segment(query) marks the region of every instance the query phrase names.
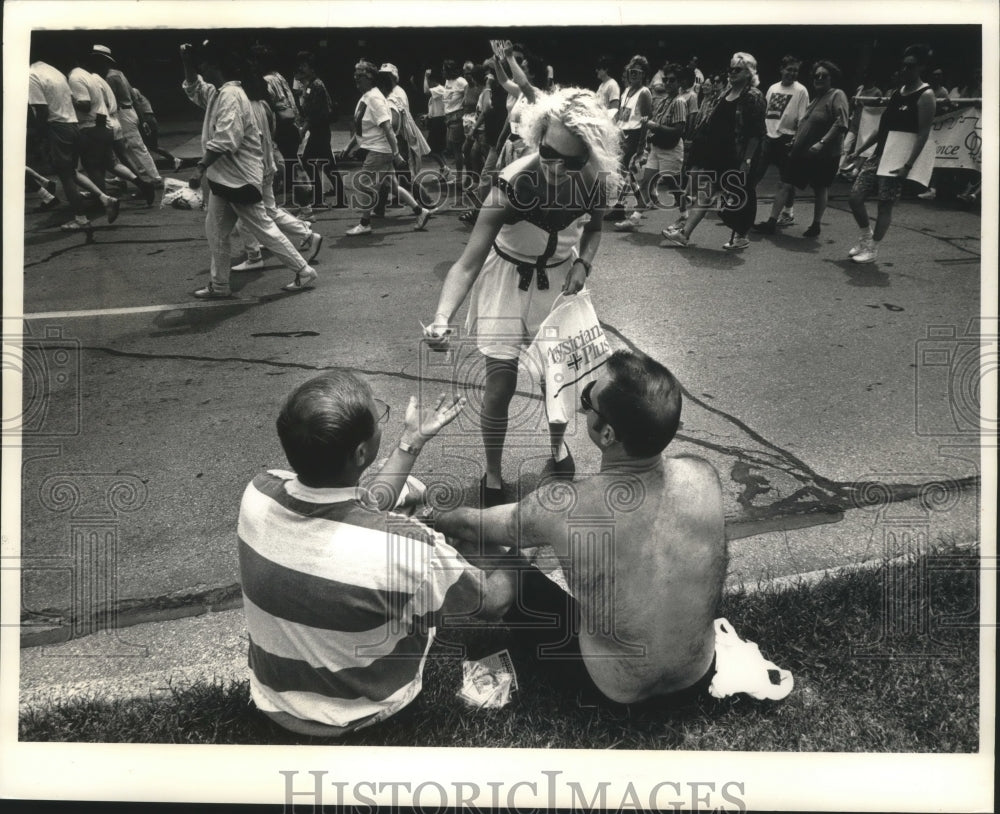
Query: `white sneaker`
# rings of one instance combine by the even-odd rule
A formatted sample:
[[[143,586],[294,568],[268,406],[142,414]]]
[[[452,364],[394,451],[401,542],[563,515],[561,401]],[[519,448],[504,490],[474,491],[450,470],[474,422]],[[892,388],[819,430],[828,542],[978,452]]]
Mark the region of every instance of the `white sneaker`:
[[[936,189],[930,186],[926,191],[922,193],[917,195],[917,198],[923,200],[935,200],[936,196]]]
[[[852,257],[853,262],[864,264],[873,263],[877,260],[878,254],[878,248],[871,242],[863,248],[863,250]]]
[[[689,241],[684,235],[682,231],[676,230],[662,230],[661,233],[664,239],[659,245],[662,247],[676,247],[683,248],[689,246]]]
[[[627,219],[617,222],[613,225],[616,231],[625,232],[630,232],[635,230],[637,223],[628,217]]]
[[[242,272],[260,269],[264,266],[262,256],[254,258],[249,257],[244,261],[230,268],[234,272]]]
[[[848,251],[848,257],[853,258],[867,249],[870,245],[873,239],[870,233],[862,237],[857,244]]]
[[[425,230],[428,221],[432,213],[432,210],[423,208],[418,216],[413,228],[414,231],[421,231]]]
[[[795,218],[793,213],[782,212],[777,220],[777,226],[783,227],[793,225],[795,224]]]
[[[750,242],[747,237],[733,236],[730,241],[725,243],[722,248],[728,251],[742,251],[750,246]]]
[[[308,266],[296,273],[295,279],[281,288],[286,291],[297,291],[313,287],[315,281],[318,277],[318,271]]]
[[[360,223],[345,232],[349,236],[355,236],[371,234],[372,232],[370,225],[364,225]]]
[[[315,262],[323,242],[323,236],[312,231],[299,246],[299,250],[303,253],[303,257],[310,263]]]

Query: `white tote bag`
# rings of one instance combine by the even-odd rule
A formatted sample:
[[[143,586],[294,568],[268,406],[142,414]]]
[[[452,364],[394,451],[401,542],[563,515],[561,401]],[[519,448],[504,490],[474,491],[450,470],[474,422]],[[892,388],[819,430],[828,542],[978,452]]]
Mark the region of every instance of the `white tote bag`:
[[[532,344],[526,353],[528,364],[536,371],[542,387],[547,415],[549,423],[567,423],[579,404],[579,392],[590,382],[598,378],[612,351],[592,304],[589,291],[584,289],[575,295],[560,295],[549,314],[543,322]]]

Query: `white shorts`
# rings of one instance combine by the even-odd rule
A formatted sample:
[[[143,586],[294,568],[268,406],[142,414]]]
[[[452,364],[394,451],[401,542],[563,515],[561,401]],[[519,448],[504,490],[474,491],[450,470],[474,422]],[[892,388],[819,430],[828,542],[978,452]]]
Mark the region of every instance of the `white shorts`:
[[[470,294],[470,302],[466,325],[467,335],[475,338],[479,350],[486,356],[501,359],[518,359],[521,350],[530,345],[561,291],[577,253],[571,254],[558,265],[546,268],[549,289],[539,291],[534,276],[527,292],[519,289],[520,277],[515,264],[501,258],[491,249]],[[558,262],[554,257],[549,263]]]
[[[650,146],[644,169],[653,171],[662,175],[679,175],[682,171],[684,155],[683,142],[679,142],[674,148],[667,149]]]

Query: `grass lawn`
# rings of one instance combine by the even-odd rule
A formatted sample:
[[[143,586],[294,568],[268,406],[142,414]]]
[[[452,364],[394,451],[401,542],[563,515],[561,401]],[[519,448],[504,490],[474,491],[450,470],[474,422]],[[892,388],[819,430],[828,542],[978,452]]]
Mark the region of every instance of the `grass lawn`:
[[[427,663],[422,693],[409,707],[387,721],[339,740],[336,744],[409,746],[822,751],[851,752],[976,752],[979,740],[978,553],[952,551],[899,566],[836,575],[813,585],[728,594],[721,609],[743,638],[758,642],[764,655],[794,674],[796,685],[791,695],[781,702],[758,701],[742,696],[719,701],[709,698],[680,707],[644,709],[640,714],[582,705],[528,665],[518,668],[519,689],[508,706],[497,710],[470,710],[456,696],[461,676],[460,658],[440,656],[444,644],[436,644]],[[123,742],[221,744],[327,743],[286,733],[262,717],[251,705],[246,681],[229,684],[205,683],[174,690],[171,698],[100,702],[73,701],[21,715],[19,731],[21,741]],[[448,641],[464,644],[473,659],[506,648],[517,653],[517,642],[507,629],[448,632]],[[891,586],[913,588],[908,611],[884,606]],[[858,655],[865,645],[873,645],[874,658]],[[888,627],[891,634],[879,644],[880,632]],[[918,623],[924,612],[928,626]]]

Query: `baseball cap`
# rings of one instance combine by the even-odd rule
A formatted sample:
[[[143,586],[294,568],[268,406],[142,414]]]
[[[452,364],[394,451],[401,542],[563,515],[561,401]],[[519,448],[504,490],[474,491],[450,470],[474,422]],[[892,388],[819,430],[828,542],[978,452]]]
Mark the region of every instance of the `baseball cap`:
[[[399,77],[398,71],[395,65],[388,63],[383,63],[379,69],[379,73],[387,73],[391,75],[398,81]]]
[[[105,45],[95,44],[92,48],[92,55],[103,57],[112,64],[117,64],[112,56],[111,49]]]

